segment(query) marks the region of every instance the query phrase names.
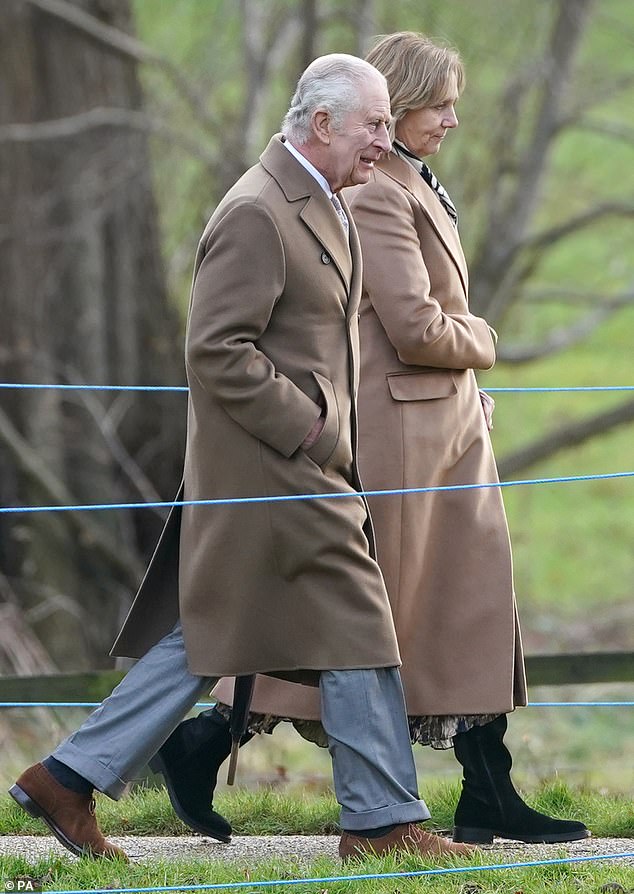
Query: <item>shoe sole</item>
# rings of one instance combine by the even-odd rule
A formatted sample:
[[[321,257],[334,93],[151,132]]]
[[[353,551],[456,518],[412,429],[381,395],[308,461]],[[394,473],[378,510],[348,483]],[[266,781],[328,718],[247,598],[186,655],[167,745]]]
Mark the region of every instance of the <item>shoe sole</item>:
[[[504,831],[470,827],[455,827],[453,834],[453,841],[457,843],[484,844],[491,844],[494,837],[518,841],[531,844],[550,844],[567,842],[591,838],[591,832],[587,830],[565,833],[556,833],[532,836],[528,835],[515,835]]]
[[[82,848],[66,836],[39,804],[35,801],[18,785],[15,784],[9,789],[9,793],[22,809],[33,818],[40,819],[47,825],[55,837],[64,847],[76,856],[81,857],[87,856],[92,858],[106,855],[96,855],[89,849]]]
[[[163,760],[160,754],[156,754],[149,762],[149,766],[152,771],[162,775],[173,809],[182,822],[193,830],[207,837],[211,837],[223,843],[231,843],[231,835],[212,830],[208,827],[204,826],[199,823],[184,810],[172,785]]]

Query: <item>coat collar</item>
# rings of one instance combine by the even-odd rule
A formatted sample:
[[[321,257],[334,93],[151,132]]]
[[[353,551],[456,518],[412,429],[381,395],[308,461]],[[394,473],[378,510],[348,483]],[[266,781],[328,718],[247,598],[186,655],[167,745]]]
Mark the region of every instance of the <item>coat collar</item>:
[[[454,227],[448,215],[432,189],[410,163],[392,152],[384,156],[376,163],[376,167],[391,179],[398,183],[404,188],[416,199],[438,236],[445,246],[457,267],[466,292],[468,288],[468,269],[456,227]]]
[[[320,243],[328,256],[333,260],[349,291],[353,275],[353,266],[358,268],[360,261],[360,251],[357,234],[352,224],[350,228],[350,250],[341,236],[342,228],[336,213],[325,192],[314,178],[291,154],[282,144],[282,136],[278,134],[273,137],[260,157],[260,162],[265,169],[276,181],[289,203],[298,202],[298,215]],[[347,205],[342,201],[343,208],[348,212]]]

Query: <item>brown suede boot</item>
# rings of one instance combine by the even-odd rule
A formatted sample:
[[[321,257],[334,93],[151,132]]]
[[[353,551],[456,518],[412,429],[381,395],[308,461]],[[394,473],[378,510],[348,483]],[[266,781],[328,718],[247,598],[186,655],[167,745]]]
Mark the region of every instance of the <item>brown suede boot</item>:
[[[105,839],[98,826],[94,812],[95,802],[92,795],[76,793],[57,782],[42,764],[38,763],[24,771],[8,792],[14,799],[30,816],[42,819],[62,845],[77,856],[102,857],[128,859],[124,851]]]
[[[428,858],[451,856],[468,856],[476,853],[477,849],[472,846],[454,843],[438,835],[426,831],[417,823],[398,824],[392,831],[383,836],[372,839],[348,832],[343,832],[339,845],[339,855],[344,860],[369,854],[379,856],[392,851],[400,851]]]

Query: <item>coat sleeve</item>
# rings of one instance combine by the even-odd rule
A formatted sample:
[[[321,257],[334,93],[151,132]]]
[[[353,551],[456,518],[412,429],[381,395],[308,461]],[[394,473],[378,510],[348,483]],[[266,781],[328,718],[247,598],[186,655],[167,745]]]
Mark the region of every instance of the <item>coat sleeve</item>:
[[[430,277],[414,214],[414,199],[402,188],[383,178],[367,184],[358,189],[351,200],[351,211],[359,233],[363,257],[363,285],[389,339],[402,362],[406,364],[458,369],[488,369],[495,363],[495,348],[492,334],[486,320],[469,313],[464,295],[465,313],[447,313],[431,291]],[[439,239],[430,227],[430,238]],[[452,263],[448,255],[445,262]]]
[[[272,360],[260,346],[285,286],[285,261],[283,241],[275,223],[266,210],[251,202],[232,207],[204,237],[198,256],[188,320],[185,355],[188,374],[237,422],[251,434],[288,457],[299,447],[320,414],[320,407],[285,375],[278,370]]]

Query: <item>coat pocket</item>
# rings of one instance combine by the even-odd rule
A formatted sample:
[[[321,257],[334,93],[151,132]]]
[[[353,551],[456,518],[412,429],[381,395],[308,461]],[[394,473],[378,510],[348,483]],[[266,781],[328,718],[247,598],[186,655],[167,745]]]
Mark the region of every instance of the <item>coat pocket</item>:
[[[340,435],[339,410],[334,387],[329,379],[317,372],[312,373],[318,385],[325,404],[325,423],[322,431],[314,445],[305,451],[310,458],[322,468],[328,463],[337,447]]]
[[[449,397],[457,393],[457,385],[451,372],[446,370],[435,370],[427,372],[403,373],[387,374],[387,383],[392,399],[399,401],[412,401],[440,399]]]

